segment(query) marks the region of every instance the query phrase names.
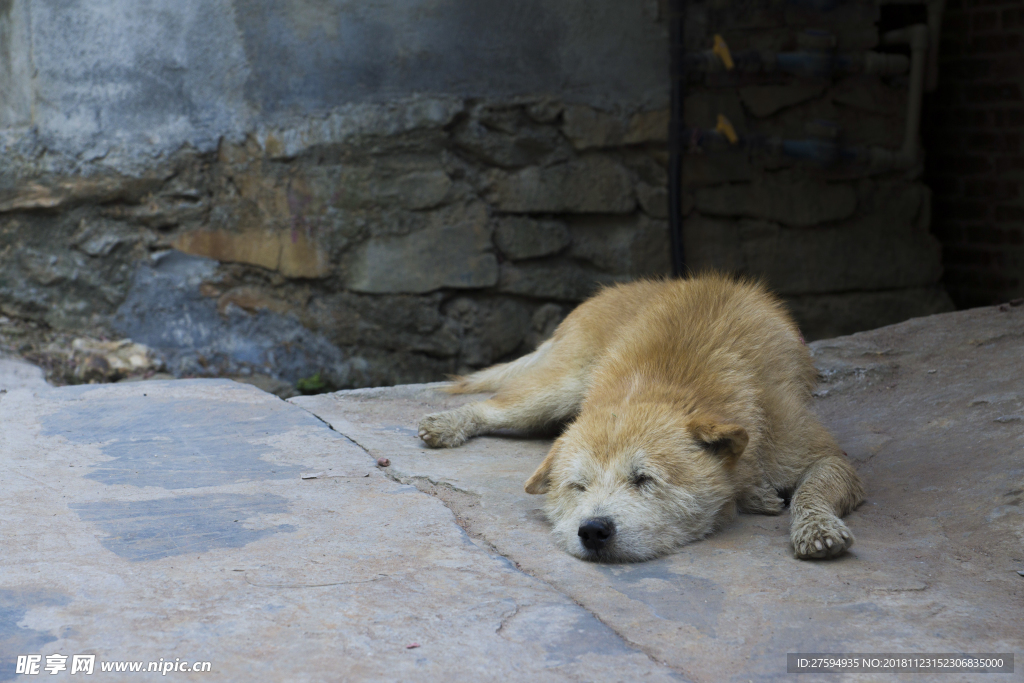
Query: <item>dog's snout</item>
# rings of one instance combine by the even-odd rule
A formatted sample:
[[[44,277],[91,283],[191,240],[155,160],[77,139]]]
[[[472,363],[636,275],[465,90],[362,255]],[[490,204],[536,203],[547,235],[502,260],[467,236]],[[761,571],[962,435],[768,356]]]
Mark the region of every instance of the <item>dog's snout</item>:
[[[585,520],[580,526],[578,530],[578,535],[583,545],[588,549],[597,551],[603,548],[615,534],[615,526],[612,519],[605,517]]]

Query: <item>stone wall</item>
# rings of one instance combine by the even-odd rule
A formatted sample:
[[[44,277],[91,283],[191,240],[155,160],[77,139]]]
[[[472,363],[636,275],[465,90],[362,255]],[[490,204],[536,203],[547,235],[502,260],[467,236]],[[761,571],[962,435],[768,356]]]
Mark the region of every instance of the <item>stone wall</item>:
[[[426,381],[523,353],[548,335],[570,308],[603,284],[668,273],[664,143],[667,127],[665,110],[615,115],[583,105],[531,98],[499,102],[412,98],[345,116],[338,114],[301,127],[268,129],[237,143],[223,141],[212,154],[185,149],[141,175],[44,176],[8,187],[0,207],[4,222],[0,311],[10,317],[38,320],[53,328],[130,338],[157,351],[173,376],[262,375],[293,384],[319,373],[325,386],[340,387]]]
[[[52,331],[43,341],[7,344],[37,357],[64,353],[72,336],[128,337],[151,348],[170,374],[250,376],[313,387],[347,387],[430,380],[524,352],[547,335],[570,308],[601,284],[667,272],[664,146],[667,125],[666,32],[657,4],[586,0],[539,2],[392,0],[381,3],[197,0],[168,3],[127,0],[11,0],[0,4],[0,153],[0,329]],[[83,379],[82,367],[67,367],[64,378]]]
[[[175,376],[234,376],[258,382],[281,393],[432,380],[520,355],[548,335],[569,310],[604,284],[669,273],[667,211],[668,52],[664,6],[606,0],[531,2],[400,0],[374,4],[200,0],[165,3],[118,0],[10,0],[0,3],[0,85],[9,93],[0,110],[0,339],[13,327],[40,341],[8,343],[54,367],[56,380],[100,379],[162,370]],[[696,151],[686,158],[686,245],[694,268],[712,266],[763,277],[789,300],[809,339],[844,333],[945,309],[936,245],[929,235],[930,194],[914,173],[871,173],[847,166],[828,169],[744,150]],[[800,136],[805,120],[832,117],[856,141],[898,147],[903,103],[901,83],[851,79],[807,80],[694,74],[687,103],[687,124],[706,128],[725,112],[740,130]],[[734,46],[784,47],[811,20],[788,4],[761,8],[692,3],[688,39],[692,49],[705,49],[718,31]],[[872,11],[853,4],[829,18],[845,48],[865,49],[877,40]],[[130,339],[153,350],[138,366],[88,356],[104,342],[70,341],[76,336]],[[112,345],[124,357],[140,358],[138,347]]]
[[[846,334],[953,308],[939,281],[942,273],[940,246],[931,233],[931,192],[921,179],[921,163],[907,169],[887,170],[856,162],[827,164],[793,158],[773,151],[769,145],[729,147],[720,143],[703,150],[700,145],[685,159],[685,244],[690,266],[722,268],[763,278],[786,299],[809,338]],[[835,143],[842,147],[874,146],[895,150],[903,144],[907,104],[907,75],[884,77],[856,73],[796,74],[775,70],[748,71],[741,66],[732,71],[691,72],[685,108],[687,124],[696,129],[715,129],[718,115],[725,115],[741,137]],[[880,10],[874,3],[846,2],[820,11],[792,3],[707,3],[689,4],[687,46],[690,52],[710,49],[713,35],[719,33],[735,56],[757,53],[761,59],[776,53],[810,51],[801,35],[810,30],[818,44],[824,35],[834,41],[834,54],[862,57],[865,51],[878,49]]]

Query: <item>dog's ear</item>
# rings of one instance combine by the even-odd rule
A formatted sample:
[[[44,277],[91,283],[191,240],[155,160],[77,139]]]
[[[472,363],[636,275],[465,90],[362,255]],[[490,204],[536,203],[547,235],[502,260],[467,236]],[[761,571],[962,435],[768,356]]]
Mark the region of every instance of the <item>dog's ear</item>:
[[[549,490],[550,484],[550,474],[558,449],[557,440],[541,464],[533,474],[526,482],[525,487],[525,491],[530,494],[544,494]]]
[[[739,425],[723,423],[713,419],[705,418],[697,418],[690,423],[689,427],[691,432],[705,449],[713,454],[729,458],[738,458],[744,451],[749,441],[749,437],[745,429]]]

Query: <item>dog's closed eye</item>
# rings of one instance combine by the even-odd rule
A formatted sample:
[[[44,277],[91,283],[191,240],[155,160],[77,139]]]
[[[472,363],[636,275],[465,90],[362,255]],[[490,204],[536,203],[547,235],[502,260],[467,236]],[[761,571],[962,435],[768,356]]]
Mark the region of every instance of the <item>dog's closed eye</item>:
[[[581,492],[585,492],[587,489],[585,485],[581,483],[577,482],[571,482],[570,482],[567,487],[575,491]]]
[[[631,476],[630,483],[634,488],[646,489],[654,485],[655,479],[646,473],[634,471]]]

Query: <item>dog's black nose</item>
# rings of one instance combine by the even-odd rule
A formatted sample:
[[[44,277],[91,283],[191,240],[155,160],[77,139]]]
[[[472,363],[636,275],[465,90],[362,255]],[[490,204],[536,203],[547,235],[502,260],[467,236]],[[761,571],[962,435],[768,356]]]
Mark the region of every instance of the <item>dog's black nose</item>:
[[[584,546],[588,549],[597,551],[603,548],[615,534],[615,526],[612,519],[605,517],[585,520],[580,526],[578,530],[578,534]]]

